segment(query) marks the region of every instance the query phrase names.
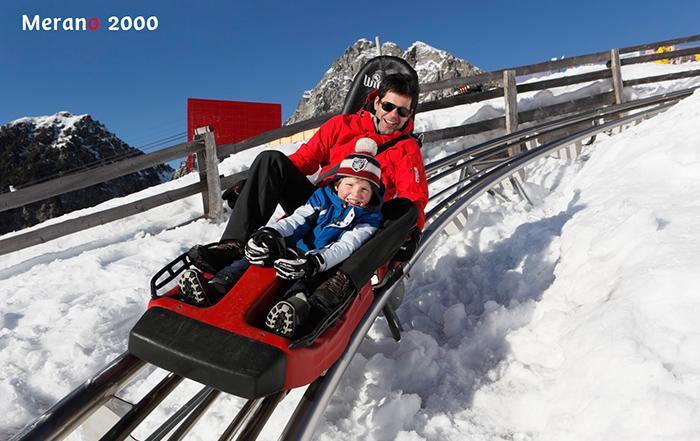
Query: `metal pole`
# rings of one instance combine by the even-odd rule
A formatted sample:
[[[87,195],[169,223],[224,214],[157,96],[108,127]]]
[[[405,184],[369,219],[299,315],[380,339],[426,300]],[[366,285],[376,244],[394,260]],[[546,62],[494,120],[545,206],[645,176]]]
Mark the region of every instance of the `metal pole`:
[[[210,389],[205,397],[189,415],[177,429],[173,435],[167,441],[181,441],[189,432],[192,428],[199,420],[219,395],[220,395],[221,391],[211,388]]]
[[[184,378],[174,373],[169,373],[162,381],[143,398],[99,440],[102,441],[123,441],[150,413],[150,412],[161,403]]]
[[[144,441],[159,441],[162,439],[186,417],[192,410],[194,408],[200,404],[213,389],[213,387],[205,386],[183,406],[181,407],[172,415]]]
[[[221,435],[218,441],[231,441],[241,427],[262,402],[262,398],[248,400],[237,414],[229,425]]]
[[[126,352],[115,359],[100,372],[77,388],[57,403],[18,434],[13,437],[11,441],[58,441],[66,437],[146,365],[145,362]]]
[[[286,395],[288,391],[282,391],[277,393],[269,395],[263,399],[260,405],[250,417],[243,428],[241,434],[237,439],[241,441],[254,441],[257,437],[267,421],[279,403]]]

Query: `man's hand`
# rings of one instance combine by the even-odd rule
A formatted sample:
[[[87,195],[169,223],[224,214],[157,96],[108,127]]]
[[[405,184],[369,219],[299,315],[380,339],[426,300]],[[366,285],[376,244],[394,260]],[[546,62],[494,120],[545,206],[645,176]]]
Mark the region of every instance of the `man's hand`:
[[[269,266],[277,259],[284,255],[284,251],[286,247],[283,239],[279,232],[269,227],[263,227],[252,234],[245,247],[245,257],[251,264],[261,266]]]
[[[420,242],[422,235],[422,231],[416,227],[411,231],[406,239],[399,249],[395,254],[392,260],[400,262],[405,262],[409,260],[413,255],[416,251]]]
[[[230,208],[233,209],[240,194],[243,188],[247,181],[247,179],[245,178],[238,181],[232,185],[229,189],[225,190],[222,194],[222,199],[226,201]]]
[[[304,278],[310,278],[318,273],[321,265],[319,260],[320,256],[312,254],[292,259],[279,259],[274,262],[274,267],[279,277],[285,279],[292,280]]]

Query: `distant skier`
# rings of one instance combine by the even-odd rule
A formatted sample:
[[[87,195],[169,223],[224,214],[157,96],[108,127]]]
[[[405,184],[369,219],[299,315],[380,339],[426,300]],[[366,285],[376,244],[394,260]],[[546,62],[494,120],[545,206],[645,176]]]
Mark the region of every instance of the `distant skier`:
[[[428,198],[427,182],[418,142],[411,135],[419,91],[417,81],[405,73],[385,76],[377,90],[368,95],[365,107],[354,114],[335,116],[322,125],[314,136],[289,157],[277,151],[263,151],[252,164],[247,180],[242,187],[230,219],[219,243],[213,246],[195,246],[187,253],[195,266],[203,270],[214,273],[244,256],[245,240],[260,227],[266,224],[279,203],[287,213],[291,213],[305,202],[316,189],[306,176],[320,171],[319,176],[323,176],[349,154],[353,152],[358,139],[366,137],[373,139],[380,149],[376,157],[381,167],[381,174],[385,189],[385,203],[382,209],[384,223],[377,234],[349,258],[340,264],[336,273],[318,288],[331,292],[336,298],[343,299],[353,295],[369,280],[376,269],[391,259],[406,259],[416,247],[424,221],[424,211]],[[383,144],[394,143],[384,149]]]
[[[325,272],[346,259],[374,234],[381,225],[383,219],[380,210],[383,200],[380,165],[375,158],[377,144],[369,138],[362,138],[356,142],[356,152],[349,155],[343,160],[329,183],[317,189],[305,204],[297,209],[289,216],[268,227],[264,227],[252,233],[245,247],[245,258],[238,260],[218,271],[215,277],[207,282],[198,269],[189,269],[184,272],[179,283],[183,295],[194,305],[208,306],[215,303],[232,288],[250,264],[268,266],[272,263],[279,277],[297,281],[287,292],[282,300],[271,309],[266,320],[266,326],[282,336],[291,337],[313,311],[319,319],[332,313],[344,301],[329,289],[315,289],[329,276]]]

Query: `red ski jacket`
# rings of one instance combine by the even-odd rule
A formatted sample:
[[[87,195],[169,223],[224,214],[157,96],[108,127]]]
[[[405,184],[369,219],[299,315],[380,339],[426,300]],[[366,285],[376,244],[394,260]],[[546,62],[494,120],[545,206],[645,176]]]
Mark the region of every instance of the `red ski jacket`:
[[[313,175],[321,166],[321,174],[338,164],[349,154],[355,152],[355,144],[358,139],[364,137],[372,138],[379,146],[398,137],[411,132],[413,128],[413,119],[409,120],[403,130],[386,135],[376,133],[372,114],[364,109],[354,114],[336,116],[324,123],[309,141],[301,146],[290,158],[297,168],[306,175]],[[385,201],[397,197],[407,198],[415,203],[419,212],[417,226],[422,229],[425,221],[424,209],[428,201],[428,186],[422,158],[418,143],[414,138],[410,137],[400,141],[376,156],[381,166],[381,176],[386,188]]]

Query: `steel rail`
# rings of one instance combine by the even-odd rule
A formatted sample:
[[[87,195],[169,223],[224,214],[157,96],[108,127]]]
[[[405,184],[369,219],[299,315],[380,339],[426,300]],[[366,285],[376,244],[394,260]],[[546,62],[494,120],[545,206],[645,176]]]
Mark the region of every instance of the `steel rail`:
[[[532,138],[564,128],[568,126],[614,114],[634,110],[665,101],[681,99],[691,95],[697,87],[656,95],[641,99],[590,111],[544,123],[532,127],[524,128],[452,154],[426,165],[425,169],[427,174],[431,174],[441,168],[452,165],[466,156],[479,153],[489,149],[510,143],[515,144],[526,142]]]
[[[260,404],[250,416],[242,427],[240,435],[237,437],[237,441],[254,441],[257,437],[280,401],[287,395],[288,391],[281,391],[267,396],[261,400]]]
[[[211,392],[214,388],[207,386],[205,386],[184,405],[181,407],[155,430],[145,441],[159,441],[165,437],[169,433],[197,407]]]
[[[192,428],[200,419],[222,392],[211,387],[204,399],[197,405],[182,423],[175,431],[168,441],[182,441]]]
[[[671,102],[631,115],[588,129],[576,133],[566,137],[524,152],[519,155],[512,157],[488,170],[471,177],[472,183],[458,190],[447,200],[439,204],[426,214],[427,219],[432,213],[446,208],[448,204],[453,203],[442,214],[425,228],[423,238],[412,259],[406,264],[406,271],[410,270],[437,237],[439,232],[444,230],[465,207],[493,186],[535,161],[549,154],[595,134],[618,127],[659,112],[666,110],[676,103]]]
[[[236,415],[229,425],[224,431],[218,440],[219,441],[231,441],[245,423],[248,418],[253,414],[263,401],[262,398],[248,400]]]
[[[571,125],[579,124],[588,121],[596,121],[601,117],[641,108],[669,101],[677,102],[681,97],[676,94],[672,96],[656,96],[653,101],[647,100],[643,103],[636,102],[634,107],[621,110],[617,109],[609,112],[605,115],[600,115],[598,111],[586,112],[592,116],[587,119],[570,122],[565,125],[557,125],[555,129],[548,128],[543,131],[539,130],[545,125],[522,130],[522,132],[530,132],[518,140],[512,140],[494,145],[488,142],[470,148],[458,153],[463,162],[457,163],[454,157],[450,158],[451,166],[445,170],[435,174],[428,179],[429,185],[459,171],[480,164],[485,165],[489,169],[501,163],[505,158],[493,161],[490,165],[486,162],[489,157],[505,152],[514,145],[519,144],[546,133],[567,128]],[[459,180],[429,197],[429,203],[456,190],[472,177],[486,171],[482,170],[460,176]],[[426,221],[438,214],[440,210],[432,210],[426,214]],[[559,123],[563,120],[557,120],[552,123]]]
[[[184,378],[174,373],[169,373],[148,393],[104,435],[100,439],[100,441],[122,441],[127,438],[136,427],[171,393]]]
[[[668,103],[591,128],[524,152],[517,156],[509,158],[480,176],[468,185],[457,191],[452,199],[455,203],[428,226],[418,249],[405,268],[404,275],[418,262],[428,247],[449,224],[472,202],[492,187],[543,156],[597,133],[627,124],[648,115],[658,113],[671,107],[674,103]],[[309,441],[341,378],[382,308],[399,284],[396,283],[378,298],[374,302],[352,335],[349,344],[341,357],[329,370],[326,374],[310,385],[288,422],[279,439],[283,441]]]
[[[143,361],[125,352],[116,358],[93,377],[71,392],[11,439],[13,441],[56,441],[61,440],[67,436],[111,397],[125,384],[147,364]]]

